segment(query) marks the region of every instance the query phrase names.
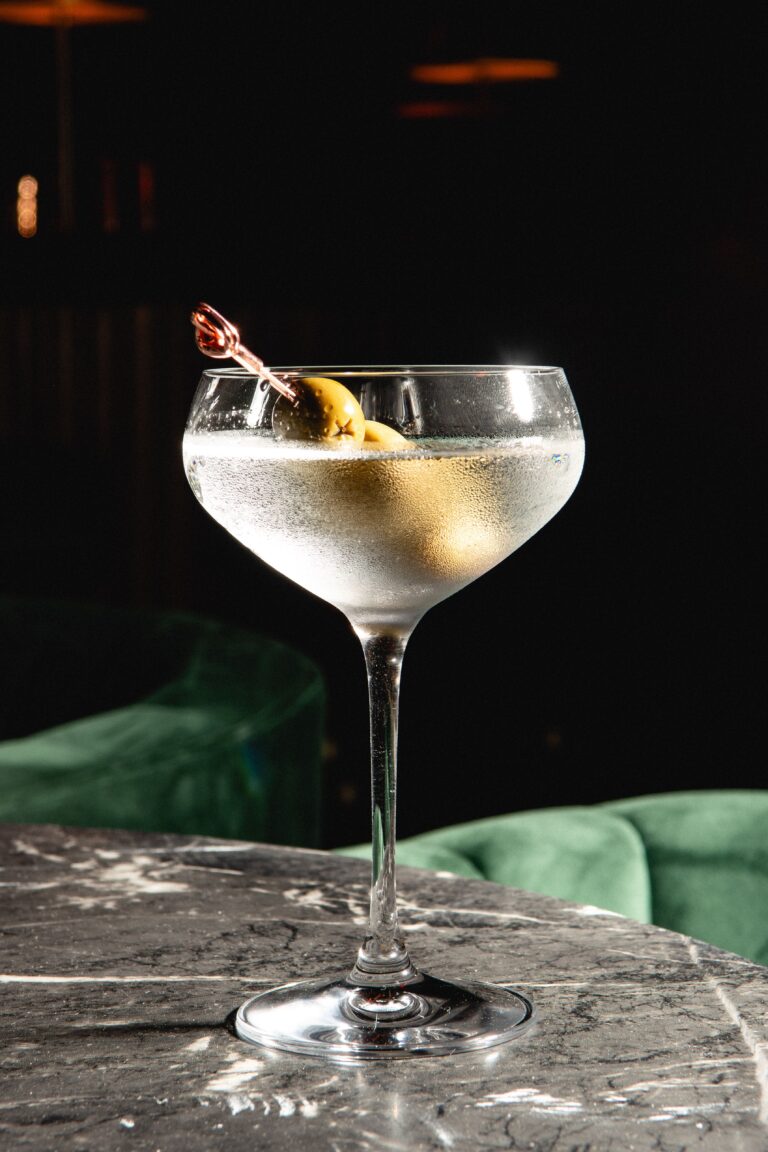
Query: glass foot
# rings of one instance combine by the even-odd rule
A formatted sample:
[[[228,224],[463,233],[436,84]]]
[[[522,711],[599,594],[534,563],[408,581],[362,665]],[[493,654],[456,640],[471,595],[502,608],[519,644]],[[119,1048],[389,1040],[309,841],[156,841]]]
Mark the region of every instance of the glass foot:
[[[535,1017],[532,1003],[518,992],[483,983],[452,983],[420,973],[407,983],[392,988],[378,989],[356,985],[347,978],[298,982],[264,992],[247,1001],[238,1011],[235,1025],[238,1036],[247,1041],[272,1048],[336,1060],[441,1055],[481,1049],[507,1042],[522,1033]]]

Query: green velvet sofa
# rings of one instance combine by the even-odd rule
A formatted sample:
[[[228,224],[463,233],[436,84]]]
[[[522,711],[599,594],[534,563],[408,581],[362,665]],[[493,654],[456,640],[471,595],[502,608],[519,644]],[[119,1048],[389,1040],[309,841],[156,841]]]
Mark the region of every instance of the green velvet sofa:
[[[650,795],[591,806],[554,808],[516,813],[437,830],[400,841],[398,848],[398,863],[490,880],[610,910],[709,942],[768,966],[768,790],[711,790]],[[366,856],[370,850],[362,845],[340,850],[349,855]]]
[[[0,822],[44,822],[201,834],[311,846],[318,844],[325,689],[319,669],[302,653],[255,633],[197,616],[48,601],[0,597]]]

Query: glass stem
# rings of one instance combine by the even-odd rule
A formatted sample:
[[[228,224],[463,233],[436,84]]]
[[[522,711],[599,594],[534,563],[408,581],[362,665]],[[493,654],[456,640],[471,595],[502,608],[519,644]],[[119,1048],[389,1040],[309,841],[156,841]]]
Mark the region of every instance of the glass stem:
[[[355,627],[356,632],[362,643],[368,677],[370,712],[372,829],[372,867],[369,932],[360,949],[351,977],[355,982],[376,987],[390,987],[401,984],[416,975],[398,927],[395,868],[397,739],[399,694],[402,660],[411,631],[371,631]]]

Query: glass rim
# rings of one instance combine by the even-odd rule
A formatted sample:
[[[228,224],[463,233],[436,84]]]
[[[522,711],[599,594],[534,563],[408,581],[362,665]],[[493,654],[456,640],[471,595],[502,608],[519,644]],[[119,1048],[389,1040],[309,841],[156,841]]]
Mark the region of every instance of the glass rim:
[[[368,366],[354,365],[270,365],[269,370],[284,376],[332,375],[349,377],[394,376],[422,377],[439,375],[443,376],[472,374],[481,375],[499,375],[510,371],[523,372],[532,376],[544,376],[565,375],[564,369],[557,366],[508,363],[504,364],[398,365],[372,365]],[[208,367],[203,370],[202,375],[212,377],[259,378],[258,373],[240,366],[227,366],[220,368]]]

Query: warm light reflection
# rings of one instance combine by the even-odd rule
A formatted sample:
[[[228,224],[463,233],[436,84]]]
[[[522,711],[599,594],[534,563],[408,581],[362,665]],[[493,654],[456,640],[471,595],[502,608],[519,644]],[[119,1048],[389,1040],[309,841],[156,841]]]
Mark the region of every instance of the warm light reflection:
[[[503,58],[480,58],[473,60],[457,62],[416,65],[410,71],[411,79],[419,83],[449,85],[466,85],[510,82],[531,80],[552,79],[559,75],[559,66],[555,61],[543,59]]]
[[[38,182],[32,175],[25,175],[20,178],[17,187],[17,203],[16,208],[17,230],[20,236],[24,238],[31,238],[37,233],[38,213],[37,195],[38,191]]]
[[[147,18],[147,10],[139,6],[106,3],[105,0],[52,0],[48,3],[32,1],[28,2],[0,2],[0,22],[32,26],[46,26],[118,23],[141,21]]]

